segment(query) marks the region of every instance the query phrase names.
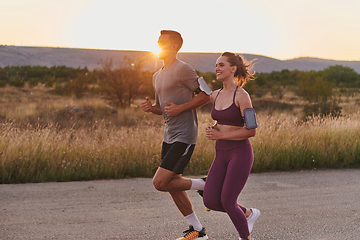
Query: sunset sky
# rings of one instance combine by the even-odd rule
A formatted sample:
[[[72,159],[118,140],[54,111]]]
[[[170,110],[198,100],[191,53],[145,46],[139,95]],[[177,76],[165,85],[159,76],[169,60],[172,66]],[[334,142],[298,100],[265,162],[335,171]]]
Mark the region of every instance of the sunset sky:
[[[0,0],[0,45],[70,47],[81,48],[158,51],[157,40],[161,29],[171,29],[179,31],[185,40],[181,52],[220,52],[227,51],[265,55],[280,59],[287,59],[305,56],[339,60],[360,60],[360,0],[354,0],[215,0],[125,0]]]

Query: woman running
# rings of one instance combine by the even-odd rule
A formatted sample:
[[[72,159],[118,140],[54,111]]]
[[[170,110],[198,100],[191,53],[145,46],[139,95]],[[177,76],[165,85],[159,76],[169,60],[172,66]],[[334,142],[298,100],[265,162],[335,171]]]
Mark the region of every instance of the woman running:
[[[256,209],[248,209],[237,204],[238,197],[245,185],[250,173],[254,159],[252,147],[248,138],[255,136],[256,128],[248,129],[247,125],[243,118],[245,109],[253,111],[251,100],[249,94],[242,88],[246,82],[254,78],[249,69],[251,64],[245,63],[240,55],[228,52],[225,52],[217,59],[215,71],[218,80],[223,82],[223,88],[217,90],[212,93],[211,98],[213,105],[211,113],[212,118],[217,121],[215,125],[206,128],[206,135],[209,140],[216,140],[215,148],[216,150],[216,155],[208,174],[203,193],[203,200],[206,207],[212,210],[226,212],[231,219],[240,236],[240,239],[251,239],[250,234],[254,223],[260,215],[260,211]]]

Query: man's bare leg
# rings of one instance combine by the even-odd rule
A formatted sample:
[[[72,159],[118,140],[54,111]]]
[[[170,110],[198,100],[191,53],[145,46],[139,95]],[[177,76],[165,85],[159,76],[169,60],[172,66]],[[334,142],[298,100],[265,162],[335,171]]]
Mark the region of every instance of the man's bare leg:
[[[182,176],[181,174],[177,174],[169,170],[159,167],[155,174],[153,178],[153,184],[155,188],[159,191],[167,192],[172,191],[185,191],[190,189],[191,185],[191,180]]]
[[[170,191],[169,193],[171,196],[175,204],[184,217],[187,216],[193,212],[193,207],[190,199],[186,191]]]
[[[175,204],[179,210],[189,223],[189,224],[193,226],[195,230],[200,231],[202,230],[202,226],[193,210],[192,204],[188,195],[186,191],[189,190],[192,184],[190,179],[182,177],[182,174],[177,174],[168,170],[159,167],[153,178],[153,183],[156,189],[160,191],[169,192]]]

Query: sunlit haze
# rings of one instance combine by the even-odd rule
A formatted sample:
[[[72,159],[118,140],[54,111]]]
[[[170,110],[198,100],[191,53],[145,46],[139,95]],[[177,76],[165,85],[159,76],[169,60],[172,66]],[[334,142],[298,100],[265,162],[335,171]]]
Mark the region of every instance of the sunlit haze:
[[[307,56],[312,57],[340,60],[360,60],[360,0],[250,0],[246,1],[238,0],[183,0],[179,1],[163,0],[79,0],[0,0],[0,20],[1,30],[0,45],[65,47],[103,49],[136,50],[158,52],[157,41],[160,30],[165,29],[178,30],[185,40],[181,52],[218,52],[229,51],[243,53],[259,54],[280,59],[287,59]]]

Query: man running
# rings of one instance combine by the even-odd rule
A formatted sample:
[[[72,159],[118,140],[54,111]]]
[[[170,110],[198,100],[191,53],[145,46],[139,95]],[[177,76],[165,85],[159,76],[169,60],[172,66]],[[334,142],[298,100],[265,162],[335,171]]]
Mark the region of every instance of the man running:
[[[158,41],[158,45],[161,50],[159,57],[163,62],[163,67],[153,75],[153,85],[155,92],[155,102],[153,105],[147,97],[141,104],[143,110],[158,115],[163,115],[165,122],[164,137],[161,155],[162,162],[160,166],[157,170],[153,178],[153,185],[158,191],[169,192],[175,204],[191,226],[185,232],[185,236],[177,240],[208,239],[204,228],[199,221],[194,211],[189,197],[186,191],[191,189],[198,190],[203,190],[204,186],[204,180],[200,179],[190,179],[182,176],[185,168],[188,165],[196,143],[198,132],[198,125],[196,111],[195,109],[205,104],[210,101],[210,97],[199,89],[198,77],[194,69],[186,63],[177,59],[177,54],[183,43],[183,40],[179,32],[168,30],[162,30]]]

